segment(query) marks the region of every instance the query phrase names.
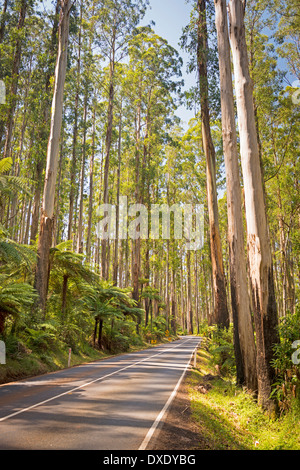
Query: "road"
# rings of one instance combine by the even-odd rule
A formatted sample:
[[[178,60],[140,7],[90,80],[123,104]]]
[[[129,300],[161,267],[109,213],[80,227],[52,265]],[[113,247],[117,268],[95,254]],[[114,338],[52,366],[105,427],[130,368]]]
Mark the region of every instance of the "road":
[[[175,395],[189,365],[192,354],[199,342],[198,337],[186,336],[177,341],[138,352],[124,355],[71,368],[34,378],[0,386],[0,450],[145,450],[160,421]]]

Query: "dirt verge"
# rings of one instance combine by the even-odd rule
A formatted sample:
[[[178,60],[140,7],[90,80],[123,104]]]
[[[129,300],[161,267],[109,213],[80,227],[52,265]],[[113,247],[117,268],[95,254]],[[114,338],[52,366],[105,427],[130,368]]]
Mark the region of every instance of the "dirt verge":
[[[181,385],[172,403],[168,412],[160,424],[146,450],[181,450],[185,451],[196,450],[205,450],[205,443],[201,442],[201,437],[199,434],[199,429],[193,419],[191,408],[191,402],[189,397],[188,388],[189,372],[181,384]]]

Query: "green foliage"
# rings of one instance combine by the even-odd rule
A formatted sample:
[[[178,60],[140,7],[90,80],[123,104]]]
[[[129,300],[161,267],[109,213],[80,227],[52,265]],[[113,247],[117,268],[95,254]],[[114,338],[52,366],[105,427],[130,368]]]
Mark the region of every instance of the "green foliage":
[[[3,203],[1,199],[4,196],[9,196],[14,194],[17,192],[22,191],[29,195],[31,194],[28,190],[29,182],[27,178],[6,174],[9,173],[12,167],[12,160],[9,156],[8,158],[3,158],[0,162],[0,205]]]
[[[229,329],[223,329],[219,328],[215,325],[209,326],[207,322],[202,322],[199,328],[199,333],[203,338],[202,343],[210,353],[215,367],[216,365],[218,370],[222,375],[233,377],[236,371],[236,367],[233,338],[233,326],[231,325]]]
[[[147,326],[143,328],[143,336],[145,337],[146,341],[154,343],[161,341],[162,339],[166,337],[167,331],[167,322],[165,317],[161,315],[159,315],[153,319]]]
[[[271,418],[259,405],[255,396],[245,389],[235,384],[231,377],[216,377],[213,358],[202,341],[202,346],[198,352],[197,359],[197,367],[192,370],[188,380],[189,394],[191,401],[191,407],[194,419],[197,423],[200,437],[199,446],[201,450],[300,450],[299,420],[300,402],[293,399],[290,403],[290,409],[280,416]]]
[[[111,322],[106,322],[104,327],[103,340],[104,347],[108,350],[113,354],[123,352],[127,352],[131,346],[142,346],[142,341],[140,336],[136,332],[136,324],[132,320],[128,320],[120,318],[115,320]]]
[[[26,336],[26,346],[30,349],[36,352],[46,352],[49,348],[53,348],[56,339],[55,330],[52,325],[43,324],[45,325],[39,325],[40,329],[26,328],[25,332]]]
[[[290,408],[291,402],[296,396],[300,402],[300,394],[299,390],[300,384],[300,365],[293,362],[293,355],[295,351],[292,346],[294,342],[300,340],[300,308],[298,305],[294,314],[289,313],[288,315],[280,320],[279,330],[280,336],[280,343],[274,347],[274,351],[275,357],[272,363],[276,371],[276,380],[274,384],[272,395],[276,397],[280,407],[281,411],[285,411]]]
[[[6,274],[0,274],[0,319],[4,322],[7,316],[17,317],[21,312],[25,308],[30,309],[33,305],[36,298],[36,294],[34,288],[30,285],[26,283],[18,282],[12,280],[10,276]],[[3,333],[3,328],[0,332]]]

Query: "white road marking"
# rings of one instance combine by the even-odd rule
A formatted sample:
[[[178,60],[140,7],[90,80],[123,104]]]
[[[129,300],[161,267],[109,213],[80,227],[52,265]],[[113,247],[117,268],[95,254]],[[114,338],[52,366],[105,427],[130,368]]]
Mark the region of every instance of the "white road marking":
[[[159,424],[163,418],[171,404],[176,395],[189,366],[195,350],[191,353],[190,359],[185,368],[178,382],[168,400],[163,408],[157,417],[152,426],[149,430],[144,440],[138,449],[139,451],[146,450],[147,446],[148,446],[151,439]]]
[[[32,409],[50,402],[56,399],[72,393],[78,390],[103,380],[127,369],[131,368],[152,358],[171,351],[175,349],[183,344],[189,340],[184,341],[184,343],[181,343],[171,348],[166,349],[161,352],[145,358],[141,360],[129,365],[115,371],[102,377],[100,377],[92,381],[88,382],[66,392],[64,392],[55,396],[35,404],[23,409],[19,410],[4,417],[0,418],[0,422],[2,422]]]

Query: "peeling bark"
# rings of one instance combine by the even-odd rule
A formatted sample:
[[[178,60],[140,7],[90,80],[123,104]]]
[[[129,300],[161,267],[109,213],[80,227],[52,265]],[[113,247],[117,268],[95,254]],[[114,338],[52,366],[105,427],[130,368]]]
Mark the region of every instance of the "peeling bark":
[[[241,189],[240,181],[237,140],[231,67],[230,48],[226,4],[226,0],[215,0],[216,24],[218,39],[222,119],[223,140],[226,174],[227,192],[228,228],[231,298],[234,332],[234,340],[237,371],[237,383],[246,385],[251,391],[257,391],[256,352],[248,291],[247,279],[246,256],[244,248],[244,236]]]
[[[217,196],[216,181],[215,158],[215,150],[211,134],[208,97],[207,47],[206,0],[198,0],[198,11],[199,15],[198,34],[198,48],[197,53],[200,87],[202,130],[202,138],[204,151],[206,158],[207,182],[207,193],[209,217],[211,255],[214,289],[214,321],[218,326],[228,328],[229,326],[229,313],[228,313],[224,271],[222,255],[222,249],[219,228],[219,220]]]
[[[47,163],[44,187],[43,201],[41,215],[40,229],[38,247],[38,258],[36,270],[35,283],[39,298],[39,306],[44,317],[46,312],[46,301],[48,289],[50,248],[52,243],[52,237],[54,217],[55,190],[59,156],[59,146],[61,134],[62,122],[63,101],[64,87],[66,74],[69,31],[69,19],[71,4],[71,0],[61,0],[61,7],[59,29],[58,54],[55,72],[55,84],[52,105],[51,123],[47,154]]]
[[[252,292],[257,350],[258,399],[262,406],[271,412],[275,410],[275,404],[270,398],[274,376],[274,370],[271,364],[274,345],[279,342],[277,327],[278,321],[274,287],[272,260],[264,196],[258,141],[256,129],[253,95],[253,85],[250,77],[244,23],[244,6],[242,0],[230,0],[229,5],[230,29],[230,36],[234,67],[236,95],[240,138],[240,148],[244,186],[247,229],[247,238],[249,265],[249,273]]]

